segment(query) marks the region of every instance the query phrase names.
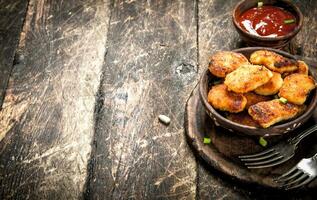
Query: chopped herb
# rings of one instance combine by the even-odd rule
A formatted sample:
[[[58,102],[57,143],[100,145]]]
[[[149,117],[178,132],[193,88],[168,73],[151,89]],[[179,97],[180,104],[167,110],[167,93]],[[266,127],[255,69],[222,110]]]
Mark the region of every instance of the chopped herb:
[[[291,24],[295,22],[295,20],[293,19],[288,19],[284,20],[284,23],[287,24]]]
[[[258,7],[262,7],[263,6],[263,2],[258,2],[258,5],[257,3]]]
[[[211,139],[207,137],[204,137],[203,143],[206,144],[210,144],[211,143]]]
[[[286,98],[280,97],[279,100],[281,103],[286,104],[288,101]]]
[[[259,142],[260,145],[264,147],[267,146],[267,141],[262,137],[260,137]]]

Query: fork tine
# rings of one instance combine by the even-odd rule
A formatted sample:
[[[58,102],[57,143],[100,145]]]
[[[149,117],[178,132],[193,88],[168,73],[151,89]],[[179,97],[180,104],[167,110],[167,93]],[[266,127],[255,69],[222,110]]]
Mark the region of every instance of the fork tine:
[[[259,165],[268,164],[281,159],[283,158],[283,156],[279,156],[277,157],[273,157],[273,158],[262,161],[252,162],[245,162],[245,165]]]
[[[296,171],[297,167],[298,166],[295,166],[292,168],[287,172],[276,178],[275,181],[278,181],[283,178],[286,177],[292,173]]]
[[[241,161],[247,162],[249,161],[253,162],[251,161],[257,161],[264,160],[271,157],[278,155],[280,154],[278,152],[274,152],[273,150],[273,152],[266,154],[265,154],[262,156],[251,158],[241,158]]]
[[[313,177],[310,177],[301,183],[297,185],[294,185],[290,187],[286,187],[285,189],[287,190],[297,188],[302,186],[308,183],[314,179]]]
[[[277,181],[280,182],[286,182],[291,180],[296,177],[302,173],[304,173],[302,171],[298,170],[294,173],[295,174],[282,178]]]
[[[290,159],[288,158],[283,158],[283,159],[275,161],[271,163],[262,165],[261,165],[254,166],[250,165],[246,167],[250,169],[263,168],[272,167],[280,164]]]
[[[302,180],[306,178],[308,178],[310,177],[306,174],[302,174],[302,175],[285,184],[284,183],[283,187],[287,187],[295,184],[295,185],[299,183],[301,183]]]
[[[283,159],[279,160],[276,162],[274,162],[268,165],[265,165],[265,167],[270,167],[275,166],[281,164],[290,159],[291,158],[284,157]]]
[[[273,151],[275,150],[273,149],[269,149],[264,151],[263,151],[259,153],[253,154],[245,155],[237,156],[241,159],[246,158],[252,158],[264,155]]]

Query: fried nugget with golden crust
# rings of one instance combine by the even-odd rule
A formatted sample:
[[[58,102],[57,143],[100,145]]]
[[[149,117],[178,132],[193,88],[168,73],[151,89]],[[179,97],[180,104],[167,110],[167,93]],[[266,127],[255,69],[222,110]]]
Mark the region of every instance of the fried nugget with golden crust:
[[[247,102],[247,99],[241,94],[234,93],[227,90],[227,86],[223,84],[219,84],[212,87],[208,94],[208,102],[215,108],[224,111],[226,111],[234,113],[240,112],[244,109]]]
[[[308,65],[303,61],[299,60],[297,61],[298,69],[296,72],[297,73],[304,74],[308,75],[309,68]]]
[[[297,62],[294,60],[286,58],[276,53],[270,51],[264,50],[260,50],[252,53],[250,57],[250,61],[252,64],[263,65],[267,67],[269,69],[275,72],[281,73],[288,72],[292,72],[297,70],[298,69]]]
[[[299,105],[303,105],[306,100],[307,97],[311,90],[315,89],[315,83],[314,79],[310,76],[303,74],[295,73],[286,77],[278,95],[286,99],[290,102]]]
[[[266,83],[271,79],[273,75],[272,72],[263,66],[247,64],[248,65],[243,65],[237,69],[227,75],[224,82],[227,85],[228,89],[237,93],[246,93],[253,90]]]
[[[276,123],[293,118],[297,116],[302,113],[306,106],[302,105],[297,105],[289,103],[284,104],[278,99],[274,99],[274,100],[263,102],[261,102],[251,106],[248,110],[248,112],[253,119],[260,124],[263,128],[267,128]]]
[[[251,106],[260,102],[267,101],[271,99],[270,97],[266,96],[259,95],[252,92],[248,92],[248,93],[243,94],[247,99],[247,103],[245,108],[247,109]]]
[[[209,64],[209,71],[214,75],[222,78],[226,76],[226,75],[239,67],[243,64],[245,64],[249,63],[248,59],[243,55],[242,54],[228,51],[220,51],[211,56]]]
[[[292,72],[287,72],[282,74],[283,79],[284,78],[294,73],[297,73],[304,74],[308,75],[309,69],[308,65],[303,61],[299,60],[297,62],[298,69],[296,71]]]
[[[260,127],[260,125],[254,120],[253,119],[247,112],[243,112],[239,113],[231,113],[227,116],[227,120],[228,119],[232,121],[240,124],[249,126],[254,127]]]
[[[259,94],[260,95],[273,95],[279,92],[279,90],[282,86],[283,84],[283,80],[281,76],[281,74],[275,72],[271,72],[273,73],[273,77],[265,84],[255,89],[255,93]]]

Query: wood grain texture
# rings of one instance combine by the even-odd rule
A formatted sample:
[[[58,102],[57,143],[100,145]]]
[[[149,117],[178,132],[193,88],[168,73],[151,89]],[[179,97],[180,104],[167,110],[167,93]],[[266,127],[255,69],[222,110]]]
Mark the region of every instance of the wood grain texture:
[[[21,29],[25,14],[27,5],[28,4],[28,0],[0,0],[0,30],[4,31],[10,31],[13,33],[18,34],[20,33],[19,29]]]
[[[294,1],[299,7],[303,14],[304,18],[303,27],[294,40],[294,46],[296,54],[298,54],[305,57],[316,60],[317,56],[317,6],[317,2],[314,0],[294,0]]]
[[[107,32],[110,14],[109,2],[101,0],[71,1],[30,0],[26,22],[24,26],[25,38],[20,46],[24,46],[23,54],[25,58],[21,64],[15,66],[12,73],[0,117],[0,199],[76,199],[81,198],[87,171],[87,163],[91,149],[91,141],[94,129],[94,106],[101,73],[101,69],[104,57]]]
[[[26,1],[0,0],[0,26],[0,46],[7,46],[8,50],[0,49],[0,65],[5,66],[2,62],[12,63],[15,46],[12,35],[21,35],[18,60],[13,70],[6,92],[3,108],[0,112],[0,199],[206,199],[278,199],[286,193],[276,193],[237,182],[210,167],[199,158],[195,158],[185,139],[183,124],[185,102],[199,79],[199,75],[207,65],[209,56],[217,50],[230,50],[243,45],[231,22],[231,11],[238,0],[170,0],[166,1],[142,0],[113,0],[30,0],[22,34],[17,30],[19,17],[25,8]],[[310,58],[316,57],[316,28],[316,4],[313,0],[297,1],[305,16],[305,26],[294,42],[295,52]],[[157,118],[159,114],[164,114],[173,119],[168,127],[160,123]],[[303,197],[308,199],[316,194],[296,194],[294,198]],[[11,55],[11,62],[6,56]],[[1,56],[5,56],[4,62]]]
[[[86,197],[94,199],[194,199],[196,188],[196,163],[191,151],[187,145],[183,131],[184,108],[185,102],[197,80],[197,69],[196,22],[195,13],[196,5],[194,1],[178,0],[174,1],[115,1],[110,24],[107,46],[107,51],[100,90],[99,104],[95,110],[97,116],[93,152],[90,164],[90,176],[87,182],[87,190]],[[166,126],[158,122],[158,117],[161,113],[171,117],[171,124]]]
[[[5,92],[8,82],[10,74],[12,69],[15,52],[18,43],[20,32],[22,28],[22,24],[24,20],[26,14],[26,10],[28,2],[27,0],[18,1],[8,0],[0,0],[0,111],[1,108]]]
[[[235,5],[240,0],[232,0],[228,1],[224,4],[222,0],[201,0],[198,5],[199,27],[199,39],[198,37],[199,45],[199,58],[200,74],[208,65],[208,60],[210,55],[219,50],[230,50],[241,47],[245,44],[240,40],[238,33],[234,29],[231,19],[231,13]],[[267,190],[262,188],[257,188],[251,185],[244,185],[231,180],[231,178],[222,174],[208,166],[205,162],[201,162],[198,166],[198,174],[197,193],[198,199],[220,199],[224,198],[229,199],[273,199],[280,198],[286,193]],[[306,1],[295,1],[300,6],[305,18],[303,30],[298,35],[295,41],[293,41],[292,48],[294,48],[296,53],[300,54],[306,57],[315,57],[316,53],[316,30],[310,28],[309,24],[316,25],[315,20],[316,3],[308,0]],[[301,197],[309,199],[313,196],[312,192],[303,195],[302,193],[291,193],[287,195],[290,199],[292,197],[295,199]],[[312,9],[312,12],[308,11]]]
[[[235,49],[241,47],[242,43],[237,32],[236,31],[232,22],[232,11],[235,5],[240,0],[229,0],[225,3],[221,0],[201,0],[198,4],[198,13],[199,21],[198,25],[199,29],[198,31],[199,51],[199,59],[200,73],[206,68],[208,67],[209,59],[210,56],[217,51],[224,50],[230,50]]]

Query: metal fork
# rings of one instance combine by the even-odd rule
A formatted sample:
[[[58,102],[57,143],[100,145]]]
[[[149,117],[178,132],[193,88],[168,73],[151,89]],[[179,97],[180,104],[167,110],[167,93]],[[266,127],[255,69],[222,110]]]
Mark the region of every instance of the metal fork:
[[[279,185],[280,183],[280,187],[287,189],[286,190],[300,187],[306,184],[307,184],[315,178],[316,178],[317,174],[317,152],[313,157],[309,158],[305,158],[300,161],[297,165],[276,179],[275,180]]]
[[[296,137],[290,138],[287,140],[279,143],[266,150],[259,153],[248,155],[243,155],[239,156],[240,160],[248,167],[246,168],[263,168],[275,166],[285,162],[294,156],[295,152],[299,143],[306,137],[312,133],[317,130],[317,124],[297,135]]]

